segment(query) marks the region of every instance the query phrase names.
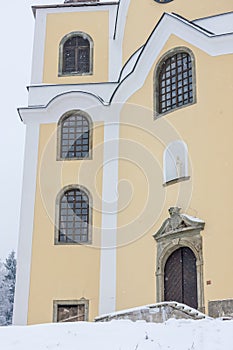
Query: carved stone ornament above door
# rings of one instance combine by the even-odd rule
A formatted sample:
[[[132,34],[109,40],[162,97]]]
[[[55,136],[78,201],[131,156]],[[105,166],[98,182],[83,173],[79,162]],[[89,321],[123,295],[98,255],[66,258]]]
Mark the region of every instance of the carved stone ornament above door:
[[[159,242],[168,238],[168,236],[175,238],[187,235],[189,233],[188,232],[192,231],[199,232],[204,229],[204,225],[205,225],[204,221],[195,217],[190,216],[186,214],[180,213],[181,209],[182,208],[176,207],[172,207],[168,209],[171,218],[166,219],[159,230],[153,235],[154,239]]]

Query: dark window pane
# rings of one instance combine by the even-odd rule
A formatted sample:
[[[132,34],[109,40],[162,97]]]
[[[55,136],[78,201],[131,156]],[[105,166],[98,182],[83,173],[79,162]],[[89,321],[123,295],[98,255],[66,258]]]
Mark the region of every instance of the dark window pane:
[[[158,108],[159,113],[163,113],[169,110],[189,103],[193,101],[192,92],[193,94],[192,79],[192,64],[190,55],[185,52],[181,52],[183,53],[178,53],[166,59],[163,63],[158,77],[159,81]],[[166,85],[166,92],[172,91],[172,95],[164,92],[164,88]],[[173,78],[168,79],[169,75]]]
[[[76,243],[88,241],[88,235],[89,213],[89,201],[87,196],[84,192],[79,189],[73,189],[65,192],[60,200],[59,217],[59,242],[76,242]]]
[[[89,153],[89,121],[85,116],[81,115],[75,114],[64,119],[61,124],[61,151],[60,156],[63,158],[79,158],[88,157]],[[72,127],[67,127],[68,123],[71,118],[73,120]],[[86,154],[82,154],[83,151]]]
[[[79,74],[86,73],[90,72],[90,44],[88,39],[84,39],[82,35],[76,35],[71,38],[66,40],[64,44],[63,45],[63,64],[62,73],[75,73]]]
[[[77,305],[58,305],[57,308],[57,322],[69,322],[84,321],[85,319],[85,305],[83,304],[79,304]]]

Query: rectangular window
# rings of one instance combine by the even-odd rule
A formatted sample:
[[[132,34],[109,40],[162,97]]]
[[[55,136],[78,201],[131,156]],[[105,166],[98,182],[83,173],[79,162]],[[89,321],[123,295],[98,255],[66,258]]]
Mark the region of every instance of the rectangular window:
[[[72,322],[87,321],[88,319],[88,313],[89,301],[83,298],[79,300],[66,301],[62,300],[63,301],[54,301],[54,308],[53,321],[56,322]]]

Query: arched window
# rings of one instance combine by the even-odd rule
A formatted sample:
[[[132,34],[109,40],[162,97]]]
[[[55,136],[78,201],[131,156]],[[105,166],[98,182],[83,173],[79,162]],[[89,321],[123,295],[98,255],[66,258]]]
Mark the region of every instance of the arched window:
[[[180,140],[176,140],[176,141],[170,143],[167,147],[164,152],[163,159],[164,183],[166,184],[183,180],[189,179],[188,170],[188,151],[187,146],[184,141]]]
[[[82,111],[72,111],[62,116],[58,124],[59,140],[59,159],[79,159],[90,158],[90,152],[91,144],[90,146],[91,138],[90,117]]]
[[[156,111],[157,115],[159,115],[186,105],[193,103],[195,98],[194,93],[194,60],[193,55],[189,49],[185,48],[179,48],[165,54],[165,55],[161,60],[158,65],[155,73],[156,91]]]
[[[79,75],[92,74],[92,59],[93,41],[90,36],[85,33],[79,32],[74,32],[67,35],[62,39],[60,44],[59,63],[59,75]]]
[[[81,188],[77,187],[70,187],[59,195],[57,200],[58,210],[58,219],[57,226],[56,243],[90,243],[91,237],[90,238],[91,218],[91,208],[90,204],[89,195],[87,191]]]

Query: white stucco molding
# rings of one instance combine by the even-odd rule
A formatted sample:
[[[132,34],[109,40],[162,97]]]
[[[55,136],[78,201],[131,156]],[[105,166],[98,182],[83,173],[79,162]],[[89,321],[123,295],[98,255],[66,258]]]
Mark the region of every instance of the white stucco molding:
[[[119,145],[119,123],[120,113],[122,105],[113,104],[110,106],[104,106],[101,101],[92,95],[79,92],[71,92],[55,97],[46,107],[23,108],[19,109],[20,115],[24,123],[27,124],[28,136],[28,140],[26,144],[26,149],[24,175],[25,173],[21,214],[21,219],[20,240],[18,252],[19,263],[17,275],[15,311],[14,320],[15,324],[27,324],[27,319],[30,279],[30,272],[32,248],[33,223],[34,219],[34,206],[36,186],[36,173],[38,154],[38,150],[39,130],[40,124],[57,123],[60,117],[67,111],[76,109],[83,110],[88,113],[94,122],[100,121],[104,122],[104,148],[103,171],[102,206],[102,227],[101,238],[100,279],[99,312],[103,313],[115,311],[116,301],[116,252],[117,230],[117,218],[118,202],[117,198]],[[30,199],[27,198],[29,192],[30,194]]]
[[[179,15],[165,13],[160,20],[148,39],[140,53],[134,66],[131,71],[122,81],[117,87],[110,102],[119,102],[123,103],[125,101],[135,92],[142,87],[155,61],[159,56],[161,51],[168,39],[172,34],[180,38],[190,44],[197,47],[211,56],[215,56],[229,54],[233,53],[233,33],[222,35],[214,35],[190,22],[178,16]]]
[[[140,55],[142,51],[144,46],[142,46],[129,58],[123,67],[120,74],[118,81],[119,82],[123,81],[132,71],[134,68]]]
[[[35,22],[34,33],[33,49],[32,58],[31,79],[31,83],[39,83],[43,81],[43,77],[44,57],[45,48],[46,26],[46,17],[43,12],[38,12],[38,14]]]
[[[88,94],[93,95],[93,97],[97,99],[104,104],[108,104],[108,102],[111,98],[113,91],[117,88],[118,83],[95,83],[91,84],[65,84],[47,85],[43,84],[39,85],[33,85],[28,87],[29,94],[28,99],[28,107],[46,106],[55,98],[59,95],[75,92]]]
[[[64,13],[85,12],[95,12],[108,11],[109,15],[109,20],[108,22],[109,28],[109,81],[116,80],[119,75],[119,72],[121,68],[122,50],[117,49],[117,45],[113,45],[113,38],[115,30],[115,25],[117,14],[118,2],[108,2],[103,3],[90,3],[86,5],[78,3],[74,4],[49,5],[41,6],[34,6],[33,10],[35,17],[34,43],[33,50],[32,63],[31,84],[42,84],[43,80],[44,61],[46,32],[46,23],[48,14]],[[77,25],[77,30],[79,30],[78,23]],[[59,52],[59,46],[56,51]]]
[[[227,13],[219,14],[202,18],[197,19],[193,21],[192,22],[197,25],[201,26],[203,28],[216,34],[224,34],[233,32],[233,12],[229,12]]]
[[[103,104],[107,105],[113,102],[124,102],[135,92],[142,87],[156,59],[159,57],[160,53],[168,39],[172,34],[180,38],[190,44],[197,47],[211,56],[215,56],[233,53],[233,33],[221,35],[211,34],[207,31],[177,15],[164,13],[157,25],[154,29],[144,46],[138,49],[129,59],[120,72],[119,63],[114,62],[114,71],[112,76],[113,80],[117,77],[117,81],[92,84],[48,85],[41,84],[35,85],[29,87],[29,106],[48,105],[51,100],[58,95],[74,91],[82,93],[92,94],[96,98],[100,100]],[[112,43],[112,48],[114,45],[118,49],[119,43]],[[114,59],[119,61],[119,57]]]
[[[39,133],[39,126],[32,123],[28,123],[26,131],[25,151],[24,162],[24,169],[21,204],[20,218],[19,237],[17,255],[17,272],[15,294],[13,324],[18,325],[23,325],[27,324],[28,308],[29,297],[30,275],[31,265],[32,243],[34,216],[35,197],[36,187],[36,177],[38,153]]]
[[[104,149],[103,170],[102,205],[102,219],[101,242],[100,269],[99,305],[99,314],[114,312],[116,309],[116,276],[117,272],[116,263],[117,235],[118,198],[117,187],[118,189],[119,147],[119,131],[120,125],[119,123],[121,106],[115,106],[116,108],[111,108],[111,114],[115,114],[114,122],[105,121],[104,128]]]
[[[125,30],[126,21],[128,14],[128,10],[130,3],[131,0],[120,0],[118,7],[118,10],[117,15],[115,28],[114,39],[119,42],[123,43],[123,39]]]
[[[77,91],[78,92],[70,92],[64,93],[53,98],[46,106],[42,106],[21,108],[18,109],[19,114],[22,121],[26,124],[31,123],[42,124],[53,123],[57,123],[60,117],[65,113],[69,111],[74,109],[83,110],[90,114],[93,121],[101,121],[105,120],[106,116],[105,115],[108,111],[104,106],[101,100],[91,94],[86,93]],[[111,115],[110,118],[111,121]]]

